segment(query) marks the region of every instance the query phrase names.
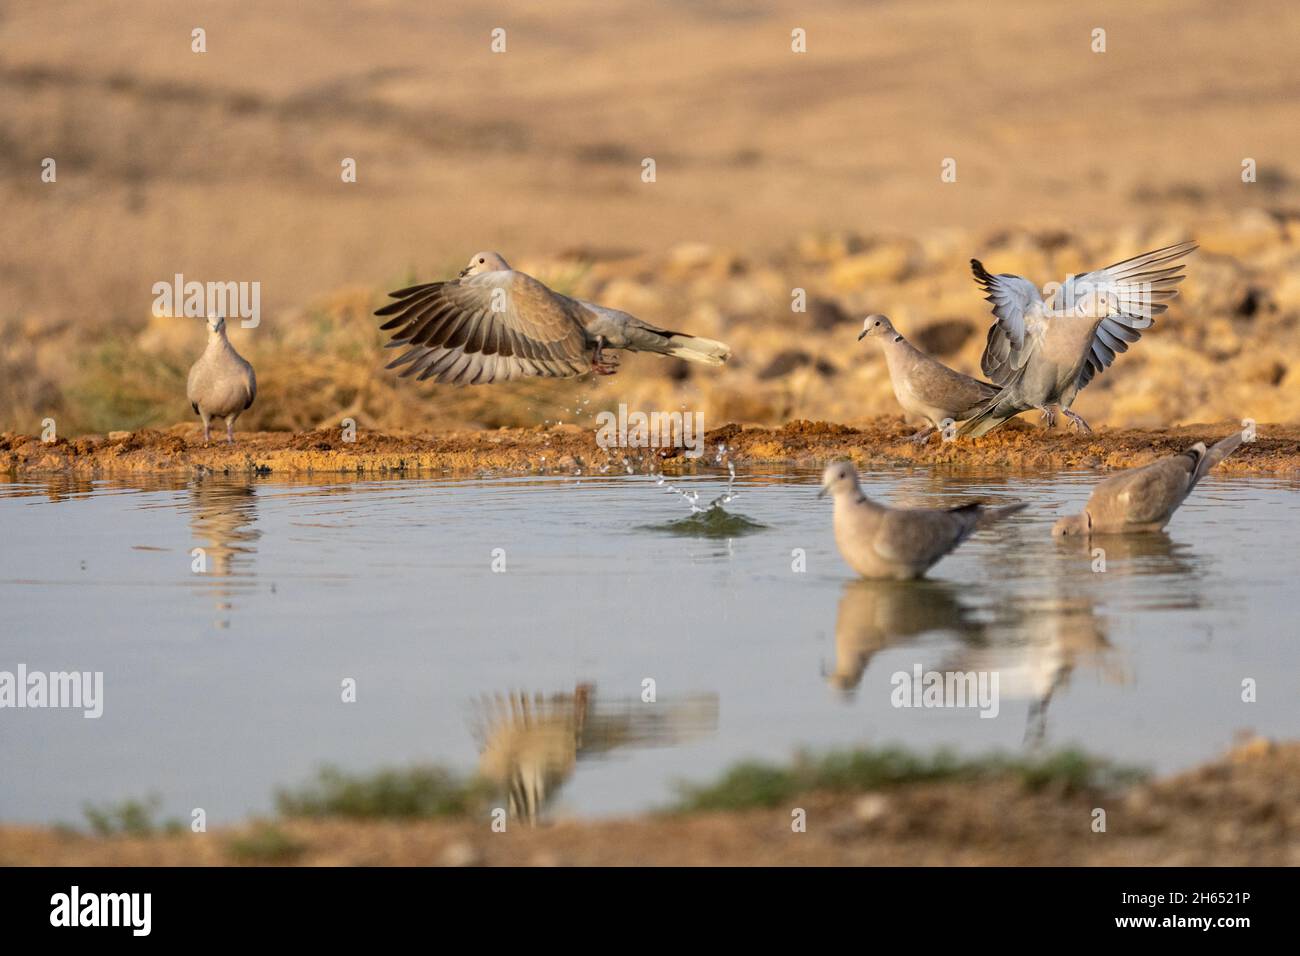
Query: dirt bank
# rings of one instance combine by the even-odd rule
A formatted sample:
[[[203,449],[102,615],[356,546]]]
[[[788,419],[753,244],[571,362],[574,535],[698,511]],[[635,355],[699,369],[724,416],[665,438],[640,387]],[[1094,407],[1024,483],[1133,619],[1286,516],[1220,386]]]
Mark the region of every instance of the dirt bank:
[[[339,429],[295,433],[267,432],[240,434],[234,446],[221,441],[203,444],[196,426],[178,425],[164,431],[148,430],[42,443],[36,436],[0,434],[0,472],[19,478],[69,472],[81,476],[124,476],[155,473],[252,473],[290,475],[345,472],[372,475],[471,473],[484,471],[617,473],[629,466],[640,472],[650,465],[670,470],[692,467],[696,462],[670,450],[601,449],[596,442],[594,429],[573,425],[401,435],[358,433],[355,441],[345,441]],[[915,430],[898,418],[878,418],[853,426],[796,420],[777,429],[731,424],[707,432],[707,452],[697,463],[717,464],[720,445],[727,459],[739,466],[770,465],[813,466],[838,457],[850,457],[863,466],[942,465],[1018,471],[1129,467],[1226,434],[1238,425],[1228,422],[1158,430],[1104,429],[1090,435],[1040,428],[1020,420],[980,440],[945,443],[935,438],[921,447],[907,440]],[[1257,439],[1218,467],[1223,474],[1300,475],[1300,426],[1259,425]]]
[[[945,784],[914,784],[868,794],[808,794],[793,805],[807,811],[807,832],[791,832],[791,807],[673,817],[650,816],[590,823],[568,822],[533,829],[511,824],[506,833],[493,833],[487,821],[417,822],[292,821],[173,836],[89,838],[42,828],[0,827],[0,865],[225,865],[257,863],[320,865],[871,865],[1047,865],[1300,865],[1300,743],[1273,744],[1256,738],[1214,762],[1181,775],[1135,786],[1125,794],[1062,793],[1001,779]],[[1106,832],[1092,832],[1095,808],[1106,810]]]

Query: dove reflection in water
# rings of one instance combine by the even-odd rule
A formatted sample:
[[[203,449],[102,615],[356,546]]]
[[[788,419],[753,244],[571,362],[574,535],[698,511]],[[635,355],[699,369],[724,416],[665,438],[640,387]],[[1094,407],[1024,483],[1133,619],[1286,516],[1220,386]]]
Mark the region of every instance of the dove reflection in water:
[[[595,685],[580,683],[572,694],[558,694],[547,697],[517,692],[482,698],[475,707],[475,735],[480,748],[479,774],[506,792],[509,816],[536,825],[549,801],[571,776],[579,759],[606,754],[621,748],[672,746],[717,731],[718,699],[714,693],[646,703],[637,698],[597,702]]]

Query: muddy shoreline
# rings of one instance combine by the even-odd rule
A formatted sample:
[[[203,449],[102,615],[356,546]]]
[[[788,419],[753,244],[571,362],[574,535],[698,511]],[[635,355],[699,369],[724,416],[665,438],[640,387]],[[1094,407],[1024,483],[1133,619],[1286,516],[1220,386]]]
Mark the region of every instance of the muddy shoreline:
[[[651,468],[674,472],[728,461],[740,467],[766,466],[811,467],[845,456],[863,467],[936,466],[1007,471],[1103,470],[1133,467],[1201,441],[1211,442],[1240,426],[1233,422],[1189,425],[1165,429],[1099,429],[1089,436],[1017,421],[982,439],[942,442],[936,436],[923,446],[908,441],[915,429],[900,418],[880,417],[851,425],[797,420],[776,428],[730,424],[706,432],[706,452],[694,460],[673,449],[599,448],[593,428],[565,425],[403,434],[359,433],[349,442],[339,428],[302,432],[240,433],[233,447],[220,440],[205,444],[194,425],[43,442],[36,436],[0,433],[0,473],[16,479],[65,474],[87,477],[120,477],[149,474],[251,474],[290,476],[338,473],[386,476],[492,472],[614,474]],[[1256,439],[1215,469],[1220,474],[1300,476],[1300,425],[1259,424]]]
[[[1300,854],[1294,838],[1300,818],[1300,742],[1273,743],[1256,737],[1214,761],[1179,775],[1143,783],[1119,793],[1037,791],[1007,779],[952,783],[918,783],[860,793],[812,793],[799,797],[796,805],[806,811],[807,831],[792,833],[790,807],[564,822],[532,828],[514,824],[495,834],[486,820],[363,821],[339,819],[254,822],[201,834],[91,837],[52,828],[0,825],[0,865],[594,865],[1298,865]],[[1093,832],[1096,807],[1106,810],[1106,832]]]

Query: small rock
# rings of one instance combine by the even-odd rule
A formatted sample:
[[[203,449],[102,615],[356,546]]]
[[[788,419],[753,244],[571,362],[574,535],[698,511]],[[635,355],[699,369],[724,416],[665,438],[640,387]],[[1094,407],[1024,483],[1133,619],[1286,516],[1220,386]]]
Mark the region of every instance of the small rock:
[[[876,245],[870,250],[839,261],[832,267],[831,282],[839,289],[847,291],[859,290],[872,283],[895,282],[907,276],[912,266],[911,250],[900,242]]]
[[[117,430],[108,432],[108,439],[113,441],[120,440],[126,440],[130,438],[133,432],[127,431]]]
[[[959,319],[946,319],[928,325],[918,330],[915,334],[916,345],[923,351],[933,356],[944,357],[956,354],[974,333],[974,328],[969,322]]]
[[[842,329],[852,323],[852,319],[840,304],[832,299],[817,297],[811,297],[807,304],[807,313],[809,322],[813,328],[823,331]]]
[[[865,823],[874,823],[886,817],[890,811],[890,802],[886,796],[879,794],[868,794],[859,798],[853,805],[853,813],[856,819]]]
[[[440,861],[441,865],[451,867],[465,867],[482,865],[484,861],[484,856],[480,850],[472,844],[466,841],[462,841],[448,845],[443,851]]]
[[[1256,736],[1234,748],[1230,755],[1232,763],[1244,763],[1266,758],[1276,750],[1274,743],[1266,737]]]

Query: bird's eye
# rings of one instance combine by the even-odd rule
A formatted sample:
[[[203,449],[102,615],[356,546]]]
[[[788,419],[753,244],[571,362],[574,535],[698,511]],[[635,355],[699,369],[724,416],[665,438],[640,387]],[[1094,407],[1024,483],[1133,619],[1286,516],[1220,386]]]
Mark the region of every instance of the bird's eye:
[[[483,264],[485,263],[485,259],[483,258],[479,258],[479,261],[478,259],[479,264]]]

